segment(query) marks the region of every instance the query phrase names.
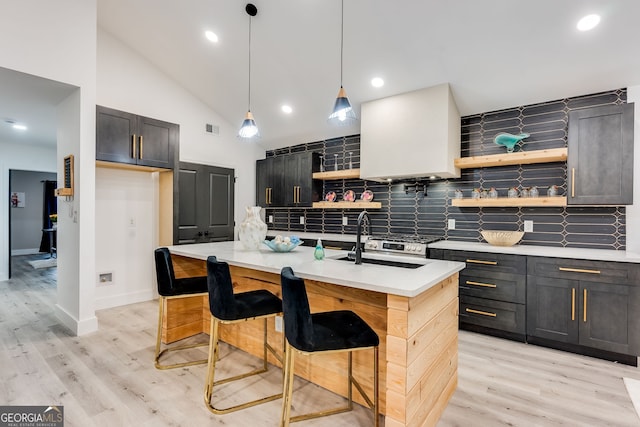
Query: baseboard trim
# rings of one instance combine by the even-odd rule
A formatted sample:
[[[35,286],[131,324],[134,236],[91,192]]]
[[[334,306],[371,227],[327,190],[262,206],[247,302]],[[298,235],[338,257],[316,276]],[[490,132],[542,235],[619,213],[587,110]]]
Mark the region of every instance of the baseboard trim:
[[[143,291],[114,295],[101,298],[96,298],[95,303],[95,309],[99,310],[111,308],[142,302],[150,301],[158,297],[152,290],[145,290]]]
[[[73,316],[58,304],[55,304],[55,313],[57,317],[65,327],[66,327],[76,336],[81,336],[98,330],[98,322],[97,317],[93,316],[88,319],[80,321]]]

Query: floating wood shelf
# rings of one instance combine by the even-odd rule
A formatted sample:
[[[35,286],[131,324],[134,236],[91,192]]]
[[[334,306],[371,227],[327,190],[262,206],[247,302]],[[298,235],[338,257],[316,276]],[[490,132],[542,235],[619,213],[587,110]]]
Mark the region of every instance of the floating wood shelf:
[[[326,209],[380,209],[382,205],[381,206],[381,202],[363,202],[359,201],[351,202],[341,202],[314,202],[312,206],[313,208]]]
[[[562,207],[567,206],[567,198],[564,196],[557,196],[553,197],[521,198],[493,198],[471,199],[452,199],[452,206],[459,207],[534,207],[538,206],[551,207]]]
[[[332,180],[347,179],[356,178],[356,179],[360,177],[360,168],[356,169],[347,169],[335,171],[317,172],[313,173],[312,176],[313,179],[326,180]]]
[[[551,162],[566,161],[568,151],[566,147],[560,148],[530,151],[523,151],[512,153],[458,158],[454,160],[454,165],[459,168],[464,169],[479,167],[490,167],[512,165],[542,163]]]

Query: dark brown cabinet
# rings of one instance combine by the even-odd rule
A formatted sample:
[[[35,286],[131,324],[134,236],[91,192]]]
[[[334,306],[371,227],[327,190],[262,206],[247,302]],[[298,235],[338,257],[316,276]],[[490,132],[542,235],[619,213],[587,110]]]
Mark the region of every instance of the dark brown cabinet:
[[[207,165],[180,162],[177,181],[177,190],[174,196],[174,202],[177,207],[177,218],[174,231],[174,244],[198,243],[234,240],[234,170]]]
[[[465,262],[467,267],[459,273],[459,290],[460,300],[459,320],[461,329],[467,329],[524,341],[526,330],[525,326],[526,312],[526,256],[515,255],[443,250],[442,252],[432,251],[431,256],[454,261]]]
[[[167,169],[174,169],[178,151],[179,125],[100,106],[96,106],[96,160],[129,164],[133,165]]]
[[[633,203],[633,154],[634,132],[634,104],[623,104],[574,110],[569,113],[567,174],[568,205],[627,205]]]
[[[640,330],[637,315],[640,304],[640,285],[638,281],[638,266],[633,264],[553,258],[529,257],[527,283],[527,334],[532,337],[542,338],[547,340],[627,355],[640,355]]]
[[[271,157],[256,161],[256,204],[263,207],[310,207],[312,203],[320,200],[322,189],[322,181],[313,179],[312,173],[319,171],[320,161],[319,153],[311,152],[303,152]]]

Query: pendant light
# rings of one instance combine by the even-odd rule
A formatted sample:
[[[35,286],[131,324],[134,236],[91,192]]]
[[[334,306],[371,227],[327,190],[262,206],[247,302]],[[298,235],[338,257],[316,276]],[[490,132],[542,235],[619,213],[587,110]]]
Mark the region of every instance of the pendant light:
[[[238,137],[245,139],[258,138],[260,135],[255,120],[251,111],[251,18],[257,15],[257,9],[255,5],[248,3],[245,8],[246,13],[249,15],[249,58],[248,65],[249,63],[248,94],[248,110],[243,121],[238,133]]]
[[[357,119],[354,111],[347,97],[346,92],[343,87],[343,56],[344,22],[344,0],[341,0],[341,45],[340,49],[341,53],[340,64],[340,88],[335,103],[333,111],[329,116],[328,121],[333,124],[346,125],[353,123]]]

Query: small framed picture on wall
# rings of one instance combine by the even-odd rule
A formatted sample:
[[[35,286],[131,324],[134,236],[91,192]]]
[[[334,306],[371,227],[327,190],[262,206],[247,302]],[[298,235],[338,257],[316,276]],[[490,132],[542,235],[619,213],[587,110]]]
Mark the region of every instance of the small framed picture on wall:
[[[13,208],[24,208],[25,206],[25,193],[23,192],[11,192],[10,197],[10,206]]]

